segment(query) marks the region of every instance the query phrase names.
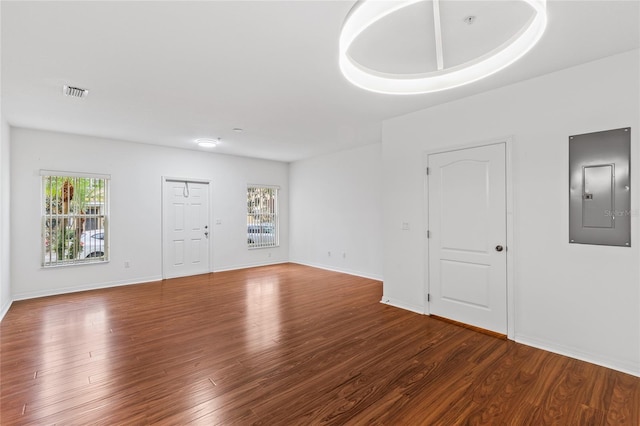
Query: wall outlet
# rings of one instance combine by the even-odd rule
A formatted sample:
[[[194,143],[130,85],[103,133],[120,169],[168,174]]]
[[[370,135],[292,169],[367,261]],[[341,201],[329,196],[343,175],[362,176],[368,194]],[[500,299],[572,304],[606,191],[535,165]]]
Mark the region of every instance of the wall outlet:
[[[130,261],[125,261],[124,264],[124,268],[130,268]]]
[[[343,252],[342,255],[343,259],[346,259],[346,252]]]
[[[328,257],[331,257],[331,251],[328,251]]]

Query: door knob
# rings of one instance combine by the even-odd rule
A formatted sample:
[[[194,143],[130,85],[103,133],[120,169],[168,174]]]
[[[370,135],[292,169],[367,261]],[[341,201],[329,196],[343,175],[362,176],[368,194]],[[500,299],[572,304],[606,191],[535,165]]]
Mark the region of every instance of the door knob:
[[[500,252],[504,251],[502,250],[504,249],[502,245],[497,245],[495,248],[496,251]]]

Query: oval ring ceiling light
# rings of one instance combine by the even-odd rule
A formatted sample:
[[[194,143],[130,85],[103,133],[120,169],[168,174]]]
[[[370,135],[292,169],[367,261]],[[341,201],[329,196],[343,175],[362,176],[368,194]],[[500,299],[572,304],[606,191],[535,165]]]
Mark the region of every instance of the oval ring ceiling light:
[[[375,0],[359,0],[346,18],[341,31],[339,42],[339,65],[344,76],[353,84],[363,89],[378,93],[403,95],[429,93],[450,89],[474,82],[489,76],[512,64],[524,55],[538,42],[545,30],[547,21],[546,8],[546,0],[522,0],[534,9],[535,14],[523,28],[505,43],[488,53],[473,60],[451,68],[441,68],[441,57],[438,58],[439,66],[437,71],[415,74],[397,74],[381,72],[367,68],[353,59],[348,52],[351,45],[362,32],[375,23],[392,13],[424,0],[383,1]],[[435,29],[439,32],[439,0],[434,0]],[[442,49],[441,45],[435,49]],[[436,40],[440,39],[437,33]]]

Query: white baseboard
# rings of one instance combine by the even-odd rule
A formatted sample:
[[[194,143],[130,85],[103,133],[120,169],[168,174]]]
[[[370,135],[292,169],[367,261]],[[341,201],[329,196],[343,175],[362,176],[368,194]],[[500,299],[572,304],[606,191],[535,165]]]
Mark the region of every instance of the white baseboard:
[[[516,333],[515,341],[522,344],[583,361],[626,373],[635,376],[640,377],[640,361],[636,363],[622,360],[617,360],[606,357],[599,356],[592,353],[588,353],[541,339],[521,335]]]
[[[406,310],[414,312],[420,314],[425,315],[425,308],[422,306],[414,305],[405,303],[405,302],[383,296],[382,300],[379,302],[385,304]]]
[[[290,260],[289,263],[291,263],[327,270],[329,271],[342,273],[378,281],[383,281],[382,277],[374,274],[370,274],[352,270],[344,268],[337,268],[330,266],[319,264],[300,261],[294,260]]]
[[[280,261],[264,262],[242,264],[225,266],[220,268],[214,268],[214,272],[220,272],[237,270],[257,267],[275,265],[289,263],[289,261],[285,260],[278,260]]]
[[[6,302],[5,304],[0,310],[0,321],[1,321],[9,310],[13,302],[13,300],[9,300],[7,304]]]
[[[78,292],[92,290],[114,287],[138,284],[162,280],[162,276],[158,275],[159,276],[140,277],[133,280],[107,282],[90,284],[74,287],[61,288],[50,290],[30,292],[18,293],[13,295],[13,301],[31,299],[35,298],[51,296]]]

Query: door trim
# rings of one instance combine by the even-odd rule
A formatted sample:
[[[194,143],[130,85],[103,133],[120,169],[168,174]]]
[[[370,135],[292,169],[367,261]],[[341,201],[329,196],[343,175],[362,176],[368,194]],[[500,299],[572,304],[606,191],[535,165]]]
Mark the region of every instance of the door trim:
[[[506,217],[506,238],[507,248],[506,255],[507,325],[507,339],[515,340],[515,272],[514,253],[516,249],[514,234],[514,209],[513,156],[513,138],[509,136],[491,140],[457,145],[449,147],[443,147],[423,152],[423,216],[425,226],[423,232],[423,251],[424,297],[425,315],[431,315],[428,295],[430,291],[429,274],[429,247],[427,233],[429,226],[429,196],[428,189],[429,177],[426,173],[429,155],[463,150],[491,145],[505,144],[505,174],[506,184],[505,195]]]
[[[213,185],[211,179],[190,178],[166,176],[161,176],[161,201],[160,205],[161,217],[161,275],[163,280],[167,279],[165,267],[165,233],[164,235],[165,225],[164,207],[165,199],[165,185],[169,182],[184,182],[206,184],[208,185],[209,205],[209,220],[210,238],[208,238],[208,250],[209,254],[208,263],[208,273],[213,272],[213,246],[212,242],[214,238],[213,231],[213,226],[210,225],[213,223]]]

